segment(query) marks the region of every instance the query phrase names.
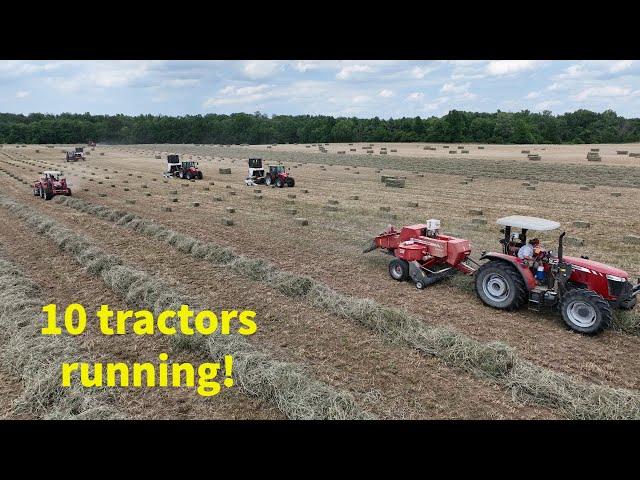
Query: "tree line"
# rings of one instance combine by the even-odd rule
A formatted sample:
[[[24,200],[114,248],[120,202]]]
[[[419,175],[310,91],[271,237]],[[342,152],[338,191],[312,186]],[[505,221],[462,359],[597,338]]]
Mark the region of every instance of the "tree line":
[[[274,115],[270,117],[259,112],[253,114],[239,113],[227,115],[216,114],[179,116],[147,115],[131,116],[121,115],[100,115],[63,113],[58,115],[35,113],[27,115],[0,113],[0,143],[40,144],[53,143],[84,143],[90,141],[123,144],[158,143],[237,144],[359,142],[432,142],[517,144],[538,143],[561,144],[596,143],[620,143],[640,141],[640,118],[626,119],[609,110],[600,113],[583,110],[557,115],[550,112],[534,113],[529,111],[484,113],[453,110],[441,117],[388,119],[299,115]]]

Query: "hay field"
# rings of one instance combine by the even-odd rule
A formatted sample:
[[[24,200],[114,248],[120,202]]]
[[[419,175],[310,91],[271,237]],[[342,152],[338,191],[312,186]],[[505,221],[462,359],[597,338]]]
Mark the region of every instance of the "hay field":
[[[437,145],[417,144],[329,144],[320,152],[317,145],[233,146],[168,145],[98,146],[84,162],[65,163],[61,145],[53,148],[4,146],[0,153],[0,176],[6,186],[3,195],[83,236],[127,266],[158,277],[177,290],[194,292],[204,304],[256,309],[259,328],[250,345],[278,360],[302,367],[327,392],[350,396],[356,411],[379,418],[578,418],[637,415],[634,397],[640,386],[639,336],[637,312],[617,319],[615,328],[593,339],[567,332],[558,316],[523,311],[508,313],[485,308],[471,291],[469,279],[459,276],[422,291],[390,280],[386,268],[388,257],[375,252],[363,256],[360,249],[388,224],[402,225],[439,217],[446,231],[471,239],[476,258],[482,250],[498,249],[497,217],[514,214],[541,216],[560,221],[570,237],[577,239],[564,250],[570,255],[585,255],[640,274],[640,245],[622,242],[625,234],[640,234],[637,206],[640,196],[640,159],[616,151],[640,152],[640,145],[520,146]],[[125,302],[108,284],[85,270],[50,240],[36,233],[16,212],[0,207],[0,217],[13,228],[0,233],[0,251],[37,284],[42,284],[47,301],[68,302],[83,297],[91,306],[104,297],[113,305]],[[234,389],[213,399],[202,399],[189,390],[137,393],[122,391],[117,400],[121,413],[136,418],[292,418],[291,409],[268,395],[258,396]],[[244,186],[248,156],[258,156],[287,165],[297,182],[293,189]],[[73,198],[86,203],[43,201],[33,196],[28,184],[45,168],[63,169],[72,184]],[[154,338],[134,346],[129,338],[121,346],[87,335],[86,348],[97,356],[112,356],[127,350],[132,358],[151,351],[166,340]],[[167,151],[199,161],[205,179],[191,182],[161,177]],[[39,259],[53,257],[66,272],[61,281],[44,280],[33,273]],[[151,227],[139,227],[145,220],[183,235],[172,244],[150,235]],[[197,253],[195,243],[232,251],[231,263]],[[129,213],[132,218],[113,222],[90,204]],[[380,175],[406,176],[405,188],[384,187]],[[585,400],[594,396],[611,398],[611,409],[598,410]],[[556,249],[557,233],[540,237],[547,248]],[[592,148],[600,149],[601,162],[588,162],[586,156]],[[523,149],[542,158],[529,161]],[[590,223],[588,228],[573,225],[577,220]],[[232,169],[230,174],[220,174],[220,168]],[[308,287],[299,277],[311,278]]]

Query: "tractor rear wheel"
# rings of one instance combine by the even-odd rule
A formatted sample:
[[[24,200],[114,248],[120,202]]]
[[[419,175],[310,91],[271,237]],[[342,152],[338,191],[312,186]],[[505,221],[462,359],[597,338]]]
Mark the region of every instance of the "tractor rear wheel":
[[[560,301],[560,313],[566,325],[571,329],[580,333],[592,335],[598,333],[611,325],[613,317],[612,309],[610,305],[606,300],[596,293],[590,290],[582,289],[575,289],[567,292]]]
[[[203,175],[202,172],[198,172],[198,179],[202,180],[203,179]]]
[[[295,183],[294,179],[290,177],[287,180],[287,186],[290,187],[294,187]]]
[[[389,273],[391,277],[395,280],[400,281],[404,281],[408,280],[409,276],[409,266],[407,261],[397,258],[392,260],[389,264]]]
[[[514,310],[519,308],[526,302],[528,294],[525,283],[520,273],[511,265],[503,261],[497,260],[487,262],[479,268],[475,277],[475,290],[480,299],[487,305],[495,308],[507,310]]]

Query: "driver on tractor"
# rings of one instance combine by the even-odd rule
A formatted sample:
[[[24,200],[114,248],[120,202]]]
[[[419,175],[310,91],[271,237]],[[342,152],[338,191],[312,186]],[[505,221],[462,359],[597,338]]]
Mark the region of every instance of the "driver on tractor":
[[[543,250],[543,249],[538,238],[534,238],[524,245],[519,249],[517,254],[518,258],[528,260],[534,260]]]

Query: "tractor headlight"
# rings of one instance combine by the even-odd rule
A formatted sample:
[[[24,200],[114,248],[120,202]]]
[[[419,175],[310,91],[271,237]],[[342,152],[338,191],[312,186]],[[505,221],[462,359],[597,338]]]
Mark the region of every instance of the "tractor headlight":
[[[606,277],[609,280],[619,282],[625,282],[628,280],[626,279],[618,276],[607,274]]]

